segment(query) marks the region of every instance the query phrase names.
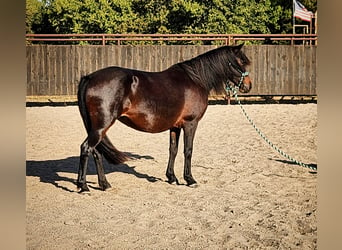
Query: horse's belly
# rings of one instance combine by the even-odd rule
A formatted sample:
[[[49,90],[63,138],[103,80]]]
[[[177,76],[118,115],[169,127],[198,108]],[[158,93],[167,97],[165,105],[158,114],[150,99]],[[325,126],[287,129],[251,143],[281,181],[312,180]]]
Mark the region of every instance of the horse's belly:
[[[159,117],[153,114],[149,114],[140,113],[136,114],[124,114],[118,118],[119,121],[132,128],[140,131],[152,133],[158,133],[167,130],[172,127],[172,122],[168,121],[165,121]]]

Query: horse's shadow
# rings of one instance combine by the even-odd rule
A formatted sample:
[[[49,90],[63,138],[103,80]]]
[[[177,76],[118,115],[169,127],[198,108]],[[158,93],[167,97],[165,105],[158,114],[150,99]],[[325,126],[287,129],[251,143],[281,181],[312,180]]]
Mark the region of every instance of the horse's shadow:
[[[76,192],[76,180],[78,171],[79,157],[74,156],[69,158],[55,160],[35,161],[30,160],[26,161],[26,176],[34,176],[40,178],[40,182],[47,183],[51,184],[66,191],[72,192]],[[138,178],[143,178],[150,182],[155,182],[162,179],[135,171],[135,166],[130,166],[126,164],[117,164],[119,165],[108,164],[104,159],[104,168],[105,174],[116,172],[119,172],[128,174],[133,175]],[[90,160],[87,171],[87,175],[97,175],[96,168],[93,160]],[[155,159],[150,156],[142,156],[135,154],[127,153],[131,159]],[[75,189],[73,190],[67,187],[63,186],[58,183],[64,181],[72,183],[75,185]],[[70,173],[75,174],[75,178],[71,178],[59,175],[59,173]],[[97,188],[92,185],[89,186],[95,189]],[[97,183],[89,182],[87,183],[95,184]]]

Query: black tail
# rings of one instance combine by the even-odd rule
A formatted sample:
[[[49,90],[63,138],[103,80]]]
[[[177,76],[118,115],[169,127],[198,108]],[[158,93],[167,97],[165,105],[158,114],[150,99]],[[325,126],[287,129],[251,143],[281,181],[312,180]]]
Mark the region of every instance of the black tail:
[[[113,164],[119,164],[124,162],[128,159],[127,155],[120,151],[115,148],[107,136],[105,134],[105,136],[101,141],[96,147],[97,150],[105,157],[107,161]],[[91,129],[91,124],[87,109],[85,103],[85,97],[87,88],[87,84],[89,80],[89,76],[83,76],[80,81],[78,88],[78,104],[79,110],[85,126],[87,133],[89,133]]]
[[[88,80],[89,82],[89,77],[87,76],[83,76],[80,81],[79,85],[78,86],[78,92],[77,94],[79,111],[81,115],[84,125],[88,134],[89,130],[90,132],[90,125],[91,125],[87,110],[85,103],[85,97],[87,86]]]
[[[124,162],[128,160],[128,158],[126,154],[116,149],[111,142],[107,136],[105,136],[102,140],[96,147],[97,150],[102,153],[102,154],[106,159],[109,162],[113,164],[119,164]]]

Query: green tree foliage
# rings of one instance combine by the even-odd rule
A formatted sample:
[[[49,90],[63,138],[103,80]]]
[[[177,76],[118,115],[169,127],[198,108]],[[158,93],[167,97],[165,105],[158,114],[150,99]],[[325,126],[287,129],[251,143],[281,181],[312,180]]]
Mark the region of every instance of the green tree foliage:
[[[26,33],[33,33],[37,30],[35,30],[35,26],[39,25],[42,21],[43,9],[42,10],[43,5],[40,1],[34,0],[27,0],[26,3]]]
[[[90,0],[85,0],[81,1],[77,0],[53,0],[50,4],[46,6],[46,12],[51,26],[56,33],[64,34],[65,33],[129,33],[134,31],[136,26],[134,22],[136,15],[132,11],[129,1],[121,0],[100,0],[96,1]]]
[[[239,0],[235,1],[227,0],[216,0],[212,1],[202,0],[176,0],[172,1],[158,0],[135,0],[133,3],[133,9],[141,19],[144,28],[144,33],[194,33],[198,34],[211,33],[270,33],[273,31],[268,27],[278,27],[277,22],[279,19],[278,9],[271,6],[271,0]]]
[[[250,34],[292,33],[292,0],[165,0],[41,0],[27,0],[26,9],[26,33],[57,33],[61,34],[72,33],[145,33],[164,33],[229,34],[239,33]],[[302,0],[301,2],[310,10],[315,12],[317,8],[317,0]]]

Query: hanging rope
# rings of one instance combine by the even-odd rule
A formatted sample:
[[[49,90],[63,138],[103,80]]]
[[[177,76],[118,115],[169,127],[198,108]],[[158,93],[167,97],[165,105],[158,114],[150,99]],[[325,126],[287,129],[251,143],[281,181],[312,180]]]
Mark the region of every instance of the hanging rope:
[[[271,142],[261,131],[255,124],[251,118],[250,118],[245,110],[242,105],[238,97],[236,88],[234,87],[230,87],[228,83],[226,85],[226,90],[229,96],[229,92],[230,90],[232,91],[234,96],[242,111],[245,116],[249,122],[260,136],[263,139],[275,150],[284,157],[286,158],[297,165],[307,168],[311,169],[312,170],[317,171],[317,165],[313,164],[306,164],[302,162],[295,159],[283,151]]]

